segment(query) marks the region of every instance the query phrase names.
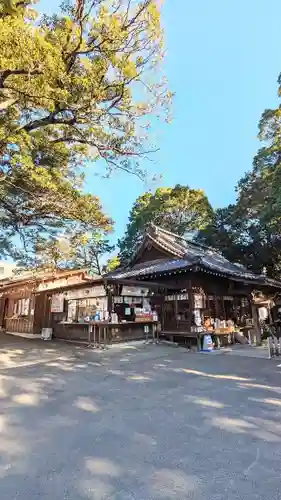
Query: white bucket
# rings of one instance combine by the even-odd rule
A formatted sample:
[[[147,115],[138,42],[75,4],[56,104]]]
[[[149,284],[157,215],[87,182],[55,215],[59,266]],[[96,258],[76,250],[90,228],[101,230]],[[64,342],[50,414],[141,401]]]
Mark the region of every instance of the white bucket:
[[[52,336],[52,328],[42,328],[41,335],[41,339],[44,340],[51,340]]]

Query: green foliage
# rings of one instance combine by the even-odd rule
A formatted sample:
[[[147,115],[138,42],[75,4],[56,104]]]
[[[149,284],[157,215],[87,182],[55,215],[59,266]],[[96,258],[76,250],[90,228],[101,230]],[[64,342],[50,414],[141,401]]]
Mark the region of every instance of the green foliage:
[[[76,5],[69,2],[64,4],[59,14],[39,19],[29,3],[15,0],[0,0],[0,222],[3,233],[8,239],[19,233],[27,246],[50,233],[54,238],[66,225],[72,233],[75,228],[80,232],[82,224],[86,231],[98,228],[105,230],[111,228],[111,221],[103,212],[99,200],[92,195],[83,193],[84,169],[95,160],[103,161],[108,174],[116,168],[144,177],[139,161],[146,151],[147,138],[143,133],[153,112],[163,113],[166,118],[171,97],[159,68],[163,55],[163,35],[160,23],[160,11],[156,0],[131,1],[127,0],[79,0]]]
[[[202,190],[191,189],[186,186],[177,185],[173,188],[159,188],[154,193],[146,192],[137,199],[133,206],[129,216],[129,222],[124,237],[118,242],[120,253],[121,261],[127,260],[131,255],[143,234],[145,227],[152,222],[163,228],[182,235],[203,229],[212,219],[213,211],[209,202],[206,196]]]
[[[39,238],[34,245],[29,256],[26,252],[18,255],[20,270],[33,269],[31,270],[56,269],[70,269],[87,268],[95,275],[101,275],[104,271],[105,267],[101,263],[102,258],[114,250],[114,245],[111,245],[107,237],[103,232],[97,230],[89,234],[75,234],[72,236],[45,238]]]
[[[113,256],[107,260],[106,264],[103,268],[103,272],[106,273],[112,272],[116,270],[120,265],[120,260],[119,256]]]
[[[243,215],[239,216],[237,205],[231,205],[225,208],[215,210],[211,223],[207,225],[204,229],[200,230],[196,236],[196,241],[209,247],[219,250],[229,261],[243,264],[255,271],[260,271],[260,263],[257,257],[258,251],[252,241],[250,244],[250,228],[246,229],[246,220]]]
[[[196,241],[210,247],[219,249],[225,256],[231,260],[237,260],[237,253],[239,253],[235,240],[233,227],[234,219],[233,215],[235,208],[234,204],[230,206],[222,209],[217,209],[214,213],[209,223],[206,227],[201,229],[195,237]]]
[[[222,210],[217,211],[212,224],[198,235],[199,240],[218,249],[228,258],[243,264],[258,272],[265,270],[269,276],[280,277],[281,271],[281,131],[280,124],[281,106],[276,109],[264,111],[259,124],[259,139],[264,142],[264,146],[259,150],[254,158],[252,170],[239,181],[237,188],[237,201],[235,205]],[[278,83],[281,85],[281,75]],[[281,86],[278,93],[281,94]]]
[[[72,267],[83,267],[90,268],[93,274],[101,275],[104,271],[104,267],[102,264],[101,259],[114,250],[114,245],[110,244],[109,240],[105,236],[104,234],[99,231],[94,231],[88,238],[81,242],[76,246],[74,254],[72,260]]]

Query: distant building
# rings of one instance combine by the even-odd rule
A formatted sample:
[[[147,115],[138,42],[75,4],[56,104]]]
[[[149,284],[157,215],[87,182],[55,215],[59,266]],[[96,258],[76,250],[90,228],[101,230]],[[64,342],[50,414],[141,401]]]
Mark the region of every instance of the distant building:
[[[0,261],[0,280],[3,279],[10,277],[13,275],[13,272],[16,267],[16,264],[5,261]]]

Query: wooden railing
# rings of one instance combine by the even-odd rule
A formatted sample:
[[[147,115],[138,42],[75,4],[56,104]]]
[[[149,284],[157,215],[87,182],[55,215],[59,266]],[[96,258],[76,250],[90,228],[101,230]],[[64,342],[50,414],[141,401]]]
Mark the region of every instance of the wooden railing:
[[[33,319],[23,318],[6,318],[6,328],[5,328],[7,332],[28,333],[32,334],[33,332]]]

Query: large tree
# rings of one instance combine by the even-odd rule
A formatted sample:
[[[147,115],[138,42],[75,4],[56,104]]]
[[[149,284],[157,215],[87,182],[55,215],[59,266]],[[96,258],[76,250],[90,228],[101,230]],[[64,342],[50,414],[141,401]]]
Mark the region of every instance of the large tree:
[[[68,269],[87,268],[95,275],[100,275],[107,271],[114,270],[119,264],[117,257],[113,257],[109,258],[115,247],[109,240],[106,234],[98,229],[89,234],[75,234],[72,236],[65,235],[60,237],[38,238],[32,248],[30,253],[22,252],[18,253],[18,264],[17,273],[28,269],[34,272],[49,269]]]
[[[163,56],[163,35],[160,23],[160,13],[157,0],[78,0],[78,4],[64,3],[59,13],[50,17],[44,16],[38,19],[28,0],[0,0],[0,223],[2,230],[0,242],[3,251],[10,251],[11,238],[16,234],[20,234],[26,245],[51,232],[52,237],[66,225],[79,231],[81,223],[87,229],[100,228],[105,229],[112,223],[103,213],[98,198],[83,192],[84,170],[93,161],[99,160],[104,162],[108,173],[117,168],[144,176],[139,160],[147,151],[147,139],[144,132],[151,114],[159,109],[166,112],[171,97],[160,71],[155,71]]]
[[[234,216],[236,205],[230,205],[230,206],[220,209],[215,210],[211,219],[208,224],[197,233],[195,237],[196,241],[210,247],[219,249],[228,259],[238,261],[240,256],[240,248],[237,243],[237,234],[234,227],[235,218]],[[237,225],[239,228],[239,221]]]
[[[254,158],[252,170],[245,175],[239,182],[237,188],[237,203],[227,209],[218,211],[212,224],[198,235],[200,240],[217,248],[228,258],[243,263],[258,272],[266,271],[269,276],[280,277],[281,273],[281,119],[281,106],[275,109],[267,109],[263,114],[259,123],[259,139],[263,142],[263,146],[257,153]],[[281,95],[281,75],[279,81],[279,95]]]
[[[132,253],[137,244],[142,236],[146,226],[152,222],[159,225],[163,228],[182,235],[195,232],[205,227],[212,220],[213,214],[212,208],[203,190],[191,189],[187,186],[177,185],[172,188],[159,188],[154,193],[150,192],[146,192],[137,199],[132,208],[129,215],[129,220],[124,237],[118,242],[121,261],[126,261]]]
[[[264,259],[265,255],[260,241],[261,235],[260,228],[256,220],[255,222],[248,218],[240,203],[238,203],[215,211],[211,222],[196,235],[196,241],[207,246],[214,248],[223,254],[230,261],[242,264],[257,272],[261,272],[265,264]]]

